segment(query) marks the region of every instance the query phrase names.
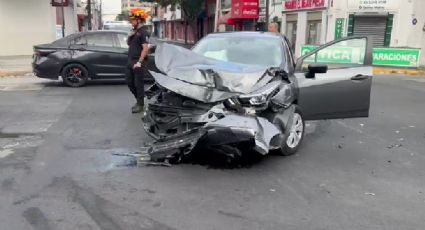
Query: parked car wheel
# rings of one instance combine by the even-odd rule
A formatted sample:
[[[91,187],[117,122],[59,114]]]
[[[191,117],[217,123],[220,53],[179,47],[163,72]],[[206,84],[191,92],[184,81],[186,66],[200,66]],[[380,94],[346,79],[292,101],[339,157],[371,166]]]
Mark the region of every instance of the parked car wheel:
[[[293,117],[292,124],[288,125],[289,131],[287,136],[285,140],[281,142],[281,147],[279,151],[279,155],[287,156],[295,154],[301,144],[304,137],[305,125],[305,123],[301,112],[297,107],[295,111]]]
[[[65,85],[72,87],[80,87],[84,85],[85,85],[88,80],[88,71],[83,65],[75,63],[71,64],[69,64],[63,68],[62,73],[62,78]]]

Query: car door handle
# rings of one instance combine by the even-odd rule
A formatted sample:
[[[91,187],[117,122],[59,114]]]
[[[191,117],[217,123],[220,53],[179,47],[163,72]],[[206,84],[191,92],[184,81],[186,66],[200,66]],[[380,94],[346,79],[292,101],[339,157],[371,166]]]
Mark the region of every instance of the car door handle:
[[[368,77],[370,76],[366,75],[359,74],[354,76],[351,78],[351,80],[358,81],[364,80],[370,78]]]

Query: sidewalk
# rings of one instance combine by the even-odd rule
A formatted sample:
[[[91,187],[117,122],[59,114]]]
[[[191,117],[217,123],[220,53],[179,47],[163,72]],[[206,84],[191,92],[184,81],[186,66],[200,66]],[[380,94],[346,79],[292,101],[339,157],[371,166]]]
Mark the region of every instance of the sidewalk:
[[[32,56],[0,56],[0,77],[11,76],[20,76],[32,73],[32,69],[31,64],[32,60]]]
[[[384,67],[374,66],[373,74],[375,75],[379,75],[398,74],[412,76],[420,76],[425,77],[425,69],[424,67],[416,68],[406,68],[388,67]]]

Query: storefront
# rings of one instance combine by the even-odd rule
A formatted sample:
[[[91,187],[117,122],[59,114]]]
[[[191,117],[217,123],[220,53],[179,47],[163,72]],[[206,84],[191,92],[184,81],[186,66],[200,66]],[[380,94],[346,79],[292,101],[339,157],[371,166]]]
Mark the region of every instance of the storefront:
[[[256,27],[257,21],[259,17],[259,0],[232,0],[223,2],[227,3],[231,2],[229,10],[228,5],[225,4],[225,8],[222,7],[222,11],[218,21],[219,25],[219,31],[254,31]]]
[[[329,23],[326,37],[326,41],[330,41],[336,39],[347,36],[364,35],[371,36],[374,45],[373,62],[376,65],[394,66],[403,67],[417,67],[420,63],[420,57],[422,45],[425,39],[425,28],[422,30],[425,25],[425,14],[423,10],[425,7],[425,1],[421,0],[347,0],[343,1],[329,0],[328,17]],[[314,45],[306,42],[305,45]]]
[[[286,35],[290,41],[292,50],[299,56],[300,54],[301,47],[306,44],[316,45],[319,44],[324,43],[325,39],[324,32],[326,28],[327,18],[327,13],[326,13],[328,4],[326,0],[290,0],[283,2],[282,21],[282,33]]]

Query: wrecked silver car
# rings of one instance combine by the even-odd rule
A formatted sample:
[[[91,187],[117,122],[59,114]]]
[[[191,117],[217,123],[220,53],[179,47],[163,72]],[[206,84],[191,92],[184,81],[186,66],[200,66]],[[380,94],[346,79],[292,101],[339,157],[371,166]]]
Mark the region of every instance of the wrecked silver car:
[[[264,155],[273,150],[283,155],[290,155],[295,153],[303,140],[306,120],[363,117],[368,116],[370,100],[371,82],[371,47],[368,37],[352,37],[338,40],[325,45],[305,55],[295,62],[287,39],[279,34],[255,32],[236,32],[209,35],[203,39],[191,50],[167,44],[158,45],[155,56],[155,63],[160,72],[151,72],[156,82],[147,92],[148,104],[143,120],[144,129],[156,140],[143,148],[142,152],[149,155],[152,160],[180,159],[198,146],[218,150],[232,157],[242,154],[238,149],[251,149]]]

